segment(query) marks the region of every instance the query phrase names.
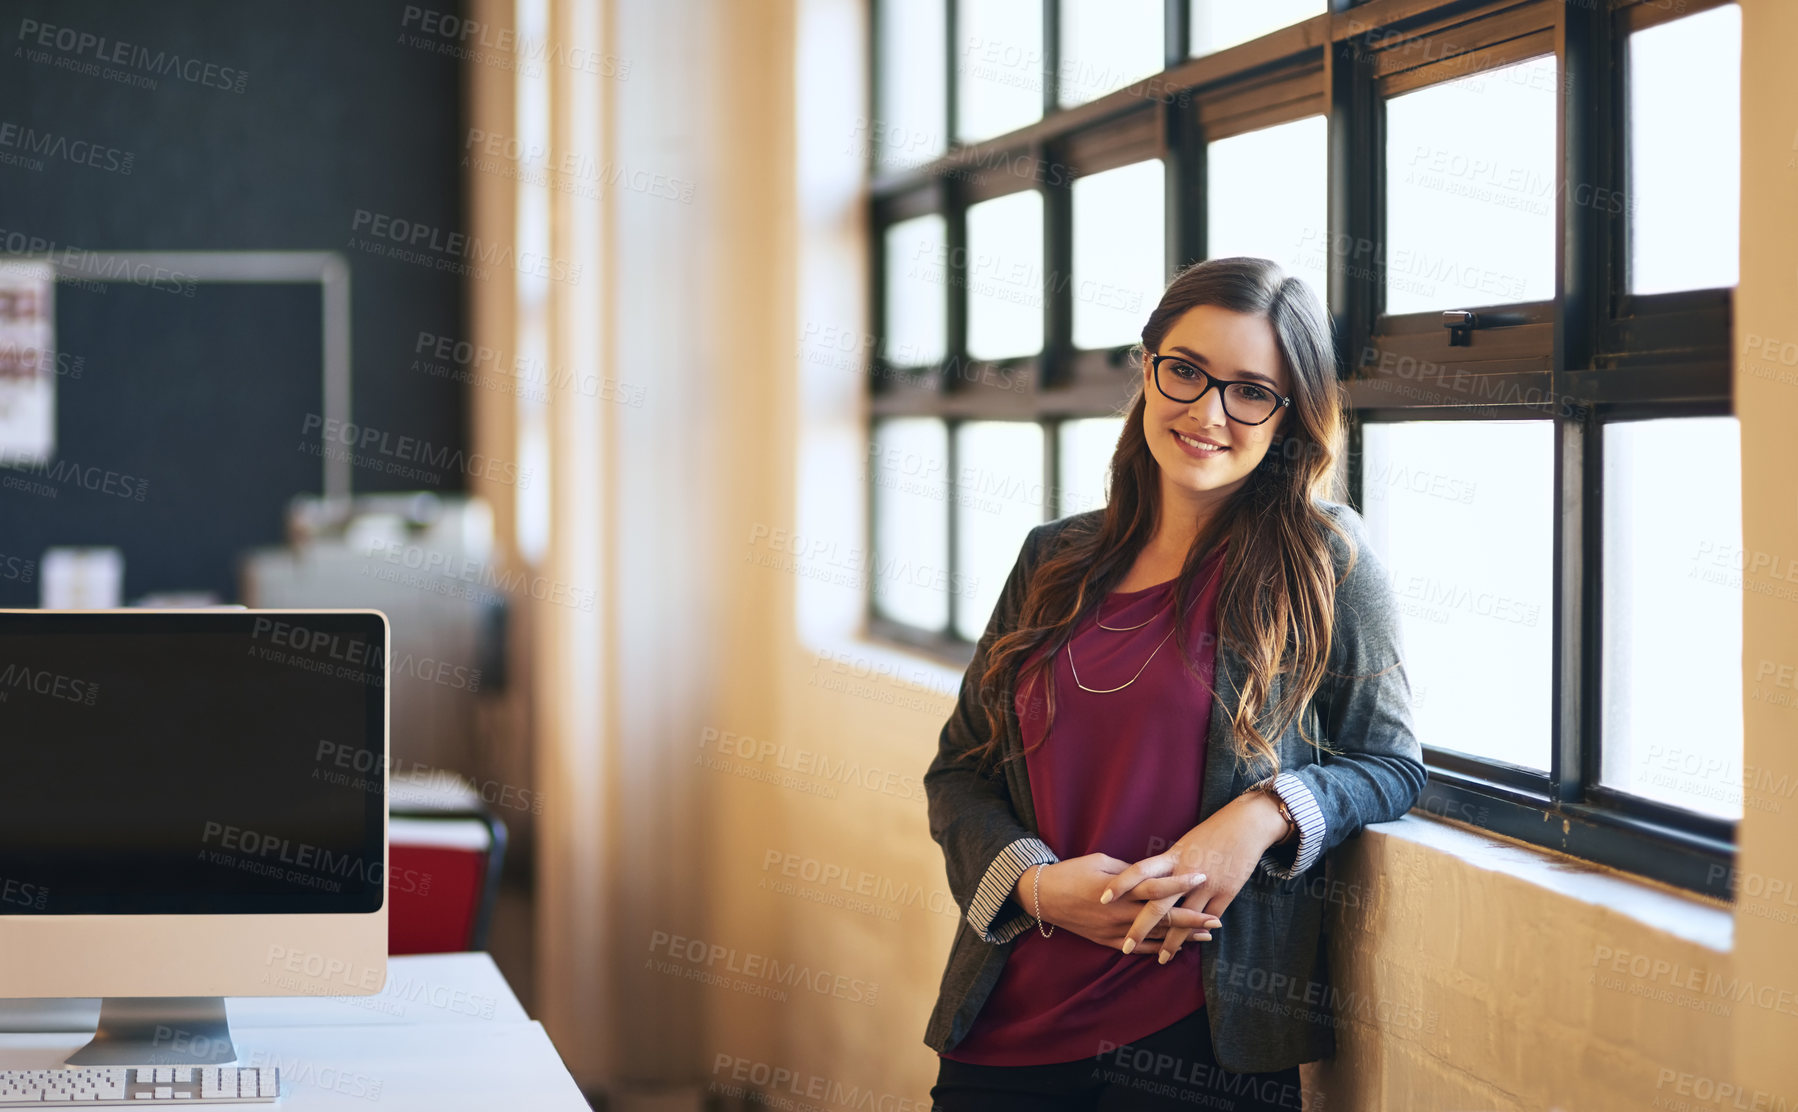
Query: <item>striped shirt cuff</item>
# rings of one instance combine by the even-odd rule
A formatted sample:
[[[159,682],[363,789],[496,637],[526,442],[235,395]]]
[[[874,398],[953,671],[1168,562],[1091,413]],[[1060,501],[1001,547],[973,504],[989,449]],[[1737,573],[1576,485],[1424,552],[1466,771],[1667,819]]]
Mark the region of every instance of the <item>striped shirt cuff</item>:
[[[1313,793],[1303,779],[1290,773],[1282,773],[1273,780],[1271,789],[1285,804],[1298,828],[1298,844],[1290,866],[1283,865],[1281,860],[1287,847],[1274,847],[1265,853],[1260,863],[1262,869],[1279,879],[1291,879],[1303,873],[1313,865],[1321,853],[1326,827],[1325,818]]]
[[[967,921],[981,938],[990,943],[1004,943],[1026,930],[1036,920],[1027,911],[1013,916],[995,927],[992,921],[1015,891],[1019,878],[1030,868],[1039,864],[1057,863],[1060,859],[1037,837],[1023,837],[1009,844],[1001,850],[984,874],[967,912]]]

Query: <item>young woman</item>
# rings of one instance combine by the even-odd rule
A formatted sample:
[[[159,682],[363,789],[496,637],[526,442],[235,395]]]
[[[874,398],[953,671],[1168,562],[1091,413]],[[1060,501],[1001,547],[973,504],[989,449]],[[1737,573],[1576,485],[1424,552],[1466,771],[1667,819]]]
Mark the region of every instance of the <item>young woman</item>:
[[[1300,1109],[1298,1064],[1331,1053],[1336,1013],[1354,1002],[1329,986],[1324,964],[1325,852],[1368,823],[1396,819],[1412,806],[1424,782],[1390,583],[1354,509],[1330,499],[1344,424],[1328,320],[1313,292],[1268,259],[1228,258],[1199,263],[1176,276],[1142,330],[1142,373],[1111,463],[1108,505],[1032,529],[979,644],[925,780],[931,834],[944,850],[951,891],[964,910],[924,1041],[941,1055],[933,1106],[941,1111],[1076,1108]]]

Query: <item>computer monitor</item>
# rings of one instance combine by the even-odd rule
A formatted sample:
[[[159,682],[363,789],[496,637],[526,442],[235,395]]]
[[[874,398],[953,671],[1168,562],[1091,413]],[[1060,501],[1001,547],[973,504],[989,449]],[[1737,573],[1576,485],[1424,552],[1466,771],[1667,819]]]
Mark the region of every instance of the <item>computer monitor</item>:
[[[367,995],[385,986],[387,944],[388,624],[379,610],[0,610],[0,997],[102,997],[100,1030],[71,1065],[215,1063],[233,1061],[223,996]]]

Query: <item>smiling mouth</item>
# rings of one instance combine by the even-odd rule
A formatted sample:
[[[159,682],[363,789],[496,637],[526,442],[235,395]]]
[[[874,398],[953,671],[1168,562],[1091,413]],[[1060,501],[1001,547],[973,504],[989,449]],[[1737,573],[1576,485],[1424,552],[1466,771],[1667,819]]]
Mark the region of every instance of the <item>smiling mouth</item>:
[[[1220,446],[1197,440],[1175,430],[1173,435],[1190,451],[1203,455],[1217,455],[1229,451],[1227,447]]]

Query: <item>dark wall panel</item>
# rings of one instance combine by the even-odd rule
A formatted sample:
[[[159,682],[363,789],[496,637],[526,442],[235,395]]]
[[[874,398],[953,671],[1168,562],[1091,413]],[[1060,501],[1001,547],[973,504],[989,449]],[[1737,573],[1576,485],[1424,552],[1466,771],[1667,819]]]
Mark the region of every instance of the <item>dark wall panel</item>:
[[[53,251],[330,250],[342,252],[352,273],[352,419],[373,429],[455,451],[466,446],[466,404],[460,384],[409,369],[419,333],[462,337],[463,280],[433,257],[403,261],[363,247],[374,215],[449,234],[462,229],[460,62],[418,35],[416,6],[372,0],[310,0],[306,4],[205,0],[126,4],[99,0],[0,0],[0,253],[48,243]],[[149,285],[62,283],[57,291],[58,348],[82,370],[58,379],[58,460],[147,482],[143,501],[86,489],[64,469],[51,478],[6,468],[0,474],[36,480],[35,488],[0,487],[0,605],[35,605],[37,584],[4,573],[8,559],[36,560],[50,544],[117,544],[125,550],[128,598],[150,590],[208,588],[235,597],[234,561],[245,546],[279,542],[283,508],[293,494],[320,490],[321,462],[301,446],[307,417],[322,410],[320,312],[317,286],[225,286],[201,282],[191,298]],[[422,483],[359,466],[352,477],[357,490],[462,489],[463,477],[453,467]],[[459,4],[423,5],[454,16]]]

